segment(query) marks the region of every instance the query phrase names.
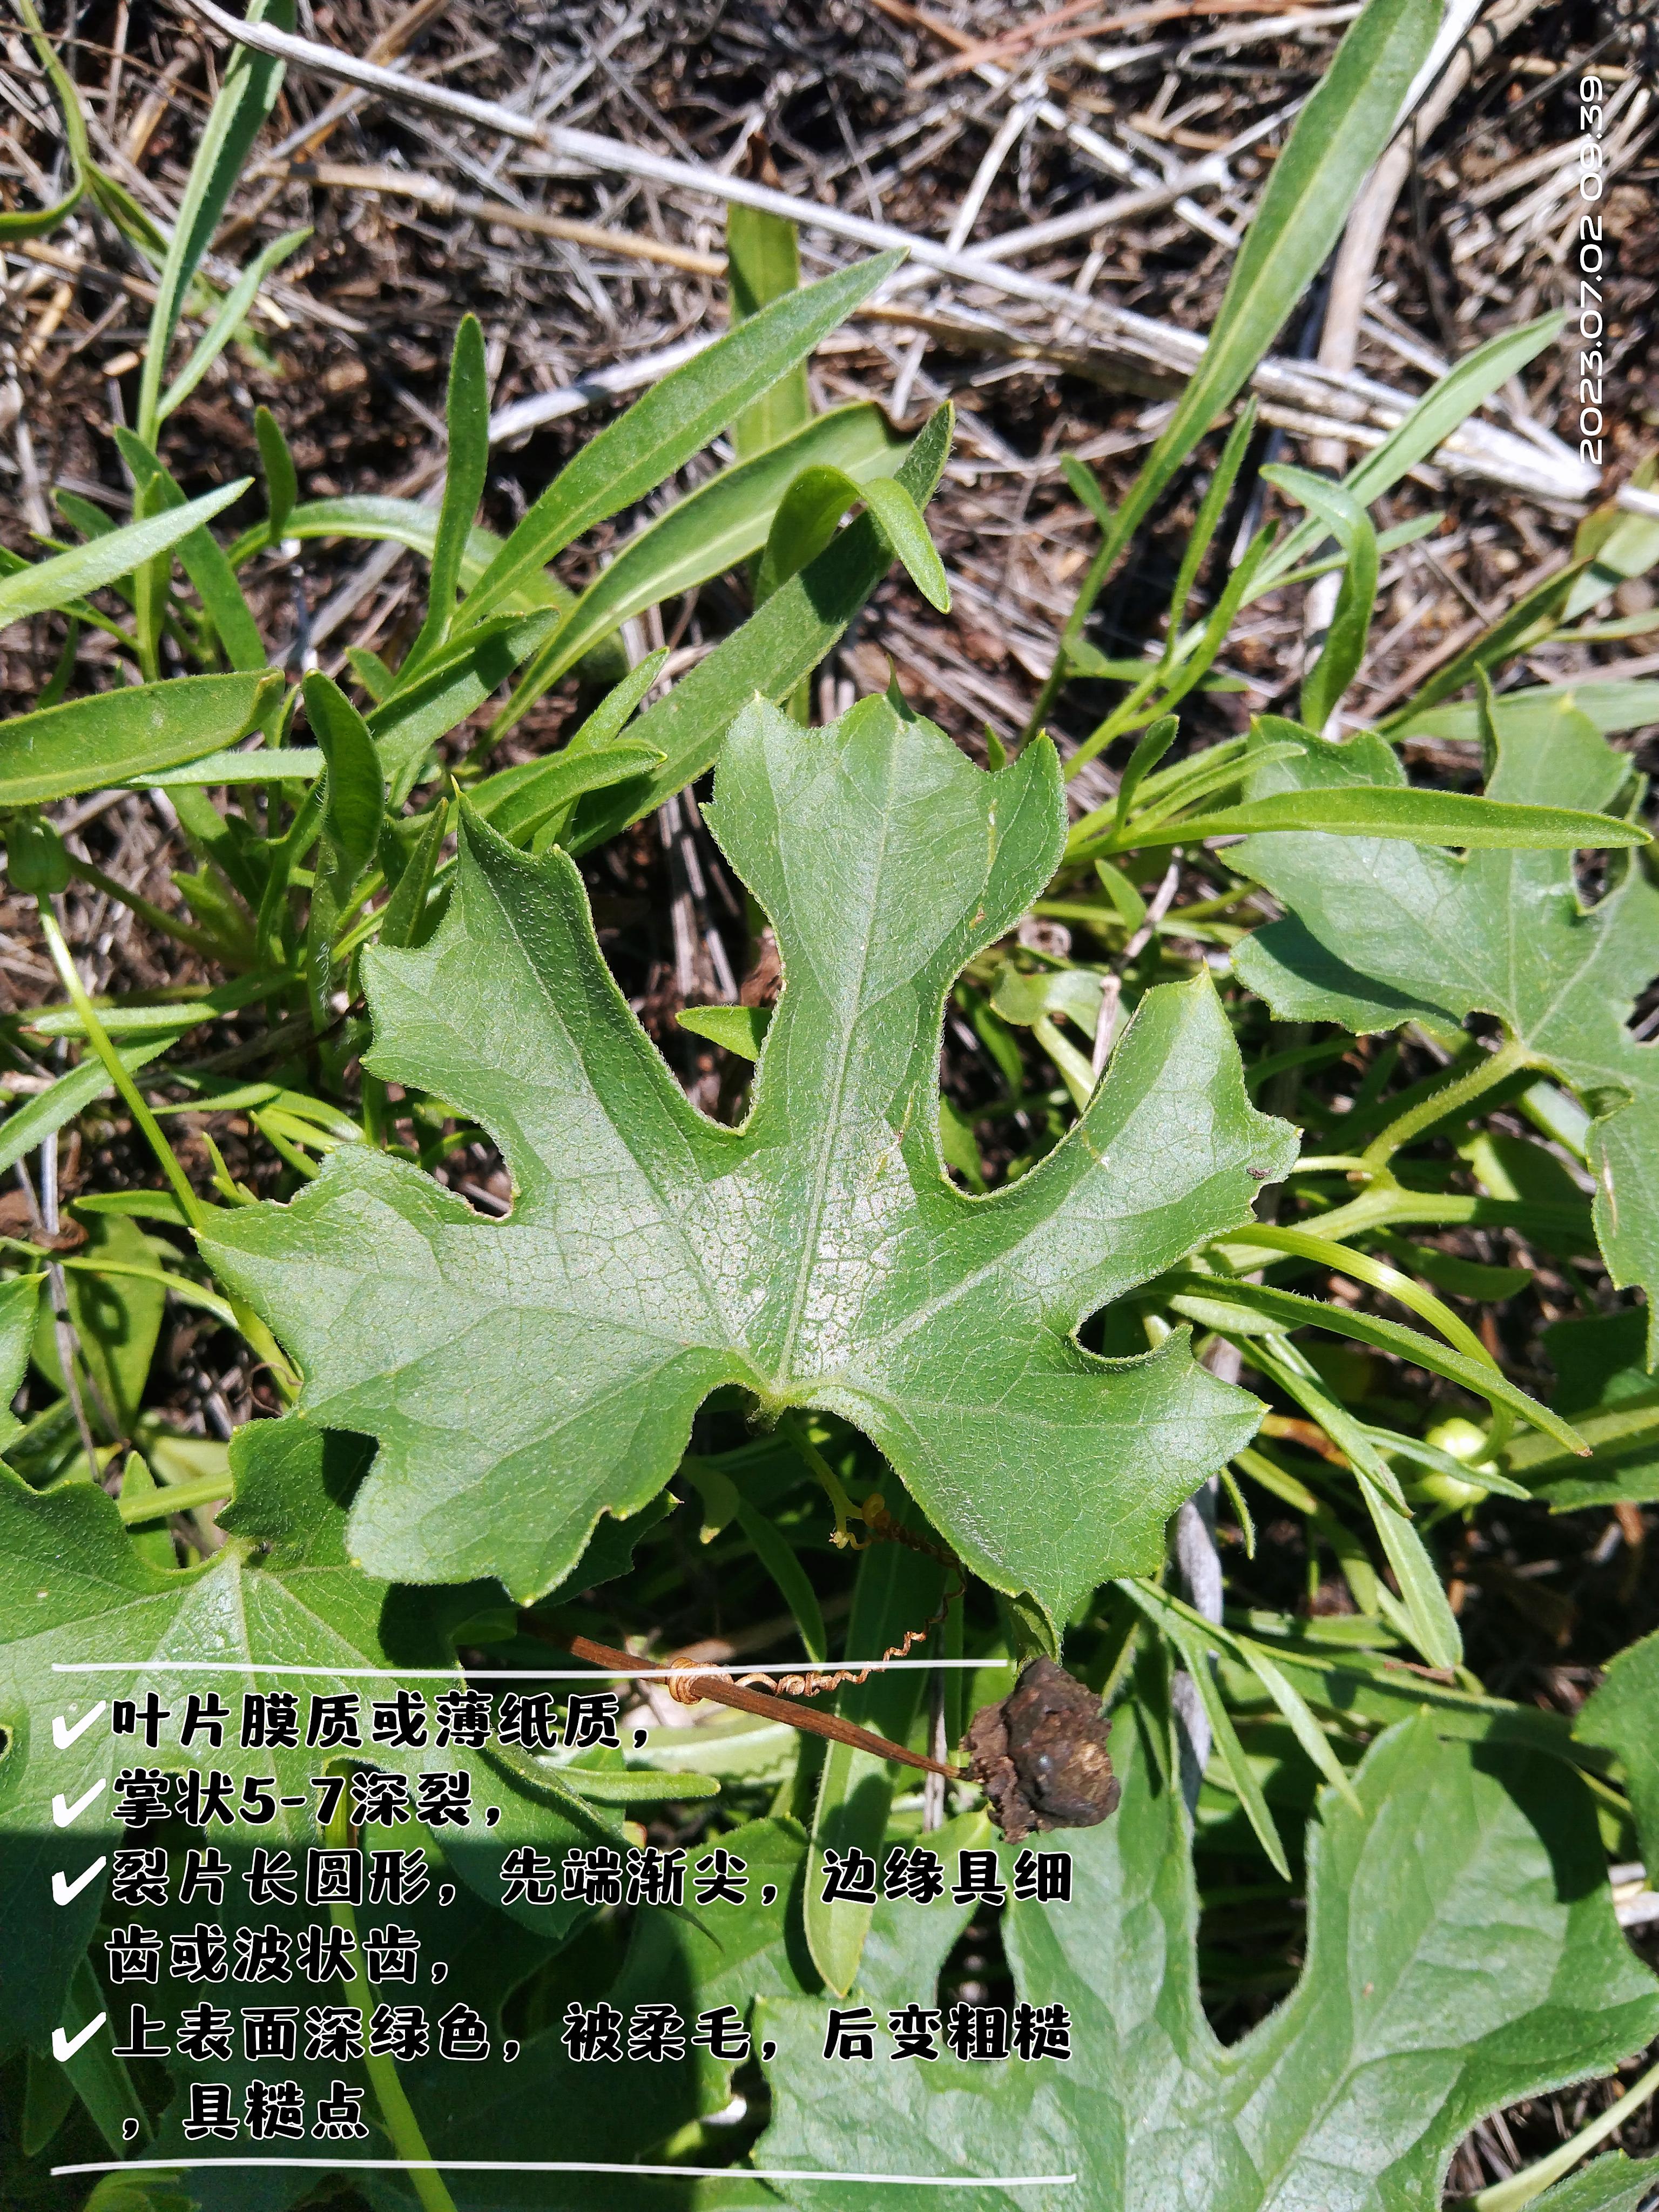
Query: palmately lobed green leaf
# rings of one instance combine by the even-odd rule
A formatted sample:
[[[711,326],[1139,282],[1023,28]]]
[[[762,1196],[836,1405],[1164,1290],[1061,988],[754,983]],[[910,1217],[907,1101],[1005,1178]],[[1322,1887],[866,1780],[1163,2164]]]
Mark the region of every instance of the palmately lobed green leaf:
[[[1638,1043],[1626,1025],[1632,1006],[1659,968],[1659,895],[1640,853],[1614,860],[1607,891],[1589,908],[1578,896],[1569,852],[1480,850],[1464,858],[1398,842],[1289,832],[1246,842],[1234,858],[1286,908],[1286,919],[1258,931],[1237,949],[1235,972],[1285,1020],[1337,1021],[1362,1030],[1386,1030],[1414,1018],[1446,1030],[1476,1012],[1498,1017],[1536,1065],[1559,1074],[1596,1115],[1588,1139],[1597,1237],[1615,1284],[1646,1287],[1651,1312],[1659,1312],[1659,1043]],[[1498,721],[1498,758],[1487,796],[1521,805],[1604,811],[1620,797],[1631,767],[1564,692],[1548,720]],[[1397,757],[1382,738],[1364,732],[1340,744],[1307,738],[1301,760],[1278,760],[1250,779],[1246,802],[1275,793],[1406,783]]]
[[[407,1164],[346,1146],[295,1201],[222,1216],[207,1243],[214,1264],[255,1302],[301,1362],[314,1418],[378,1437],[381,1452],[353,1512],[352,1547],[374,1571],[416,1582],[493,1574],[529,1600],[569,1571],[600,1513],[637,1511],[672,1475],[702,1399],[726,1382],[750,1390],[763,1413],[813,1405],[860,1427],[974,1571],[1060,1613],[1107,1574],[1153,1565],[1168,1514],[1255,1431],[1257,1402],[1196,1367],[1184,1332],[1140,1358],[1101,1360],[1075,1340],[1084,1319],[1249,1214],[1255,1189],[1289,1164],[1292,1133],[1250,1108],[1232,1035],[1207,976],[1148,994],[1079,1127],[1017,1186],[977,1200],[947,1182],[939,1152],[938,1057],[945,997],[965,961],[1012,926],[1052,873],[1065,834],[1058,763],[1045,741],[994,775],[975,769],[936,728],[870,699],[831,728],[808,732],[757,701],[731,730],[708,818],[775,927],[785,972],[742,1129],[714,1124],[693,1109],[623,1000],[598,948],[580,878],[562,854],[529,859],[469,818],[451,911],[427,947],[367,957],[377,1074],[436,1094],[489,1130],[509,1162],[516,1201],[507,1221],[488,1221]]]
[[[991,2212],[1011,2203],[1056,2212],[1425,2212],[1464,2132],[1492,2109],[1619,2063],[1659,2028],[1659,1985],[1626,1948],[1610,1906],[1594,1811],[1582,1784],[1543,1754],[1440,1741],[1427,1717],[1395,1727],[1373,1746],[1354,1778],[1358,1808],[1326,1790],[1307,1836],[1308,1954],[1298,1984],[1279,2008],[1240,2041],[1223,2046],[1203,2015],[1194,1946],[1200,1914],[1186,1819],[1164,1737],[1140,1704],[1120,1707],[1112,1747],[1124,1794],[1111,1821],[1068,1838],[1074,1894],[1066,1903],[1009,1905],[1002,1933],[1018,1998],[1070,2013],[1072,2058],[1019,2063],[893,2062],[884,2008],[933,1997],[945,1956],[967,1915],[881,1904],[854,1996],[877,2008],[877,2059],[867,2065],[824,2062],[823,2001],[763,2002],[760,2031],[775,2041],[772,2124],[756,2156],[764,2168],[844,2169],[850,2142],[865,2172],[957,2181],[924,2194],[942,2212]],[[802,2212],[841,2212],[843,2185],[775,2183]],[[897,2212],[925,2192],[901,2185],[860,2194],[879,2212]],[[1072,2185],[1004,2192],[998,2177],[1075,2174]]]

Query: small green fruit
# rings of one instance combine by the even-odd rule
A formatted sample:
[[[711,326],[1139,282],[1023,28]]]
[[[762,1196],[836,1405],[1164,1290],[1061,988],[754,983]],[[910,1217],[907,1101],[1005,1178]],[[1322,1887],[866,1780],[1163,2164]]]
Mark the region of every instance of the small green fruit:
[[[1486,1435],[1477,1425],[1462,1417],[1451,1417],[1427,1431],[1425,1442],[1470,1468],[1468,1480],[1442,1470],[1423,1470],[1410,1486],[1412,1495],[1461,1510],[1479,1504],[1491,1494],[1477,1478],[1491,1467]]]

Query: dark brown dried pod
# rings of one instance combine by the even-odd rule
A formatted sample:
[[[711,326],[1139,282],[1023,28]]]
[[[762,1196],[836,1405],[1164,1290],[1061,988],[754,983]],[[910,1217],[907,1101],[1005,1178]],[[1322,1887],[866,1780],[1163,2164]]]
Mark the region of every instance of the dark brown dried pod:
[[[1106,1747],[1111,1728],[1097,1696],[1053,1660],[1041,1656],[1027,1663],[1008,1698],[976,1714],[964,1739],[972,1777],[986,1791],[992,1819],[1011,1842],[1019,1843],[1030,1832],[1097,1825],[1115,1808],[1121,1794]]]

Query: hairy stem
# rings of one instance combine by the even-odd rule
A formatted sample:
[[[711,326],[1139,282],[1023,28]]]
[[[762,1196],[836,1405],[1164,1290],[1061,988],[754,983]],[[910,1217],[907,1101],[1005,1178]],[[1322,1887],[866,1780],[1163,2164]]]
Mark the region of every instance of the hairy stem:
[[[1517,1040],[1512,1038],[1462,1076],[1412,1107],[1379,1133],[1361,1155],[1366,1165],[1382,1170],[1395,1153],[1421,1133],[1489,1091],[1528,1064],[1528,1054]]]

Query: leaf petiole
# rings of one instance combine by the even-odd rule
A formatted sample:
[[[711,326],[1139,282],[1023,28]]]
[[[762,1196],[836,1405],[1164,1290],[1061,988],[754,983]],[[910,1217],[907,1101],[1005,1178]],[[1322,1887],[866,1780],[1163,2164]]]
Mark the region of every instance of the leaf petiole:
[[[1364,1164],[1376,1170],[1384,1168],[1390,1158],[1413,1139],[1530,1064],[1529,1054],[1517,1040],[1512,1038],[1456,1080],[1424,1098],[1380,1132],[1362,1154]]]
[[[822,1485],[829,1498],[836,1523],[830,1541],[839,1548],[864,1549],[869,1540],[854,1536],[848,1523],[862,1516],[859,1508],[854,1504],[832,1468],[811,1439],[798,1415],[786,1411],[778,1418],[777,1429]]]
[[[131,1498],[124,1496],[115,1502],[122,1521],[129,1526],[194,1510],[204,1504],[223,1504],[234,1495],[234,1484],[228,1475],[202,1477],[193,1482],[164,1486],[139,1492]]]

